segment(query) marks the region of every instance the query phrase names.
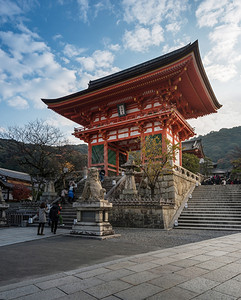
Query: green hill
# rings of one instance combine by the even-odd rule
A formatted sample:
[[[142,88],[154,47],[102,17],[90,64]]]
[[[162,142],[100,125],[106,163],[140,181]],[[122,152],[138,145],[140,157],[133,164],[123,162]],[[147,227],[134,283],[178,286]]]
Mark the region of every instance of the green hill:
[[[241,126],[228,129],[224,128],[216,132],[212,130],[209,134],[197,137],[198,139],[202,139],[202,143],[205,155],[210,158],[213,162],[217,162],[219,168],[227,168],[231,166],[230,160],[232,160],[232,153],[237,147],[241,148]],[[23,166],[19,165],[19,158],[16,154],[13,158],[9,152],[10,142],[4,139],[0,139],[0,167],[4,168],[11,169],[18,171],[27,172],[27,170],[23,169]],[[68,157],[70,162],[74,164],[78,169],[83,167],[83,165],[87,165],[87,160],[88,146],[85,144],[80,144],[78,145],[67,145],[62,148],[63,153],[69,153]]]
[[[17,153],[19,152],[17,151],[16,150],[14,156],[12,151],[10,151],[10,147],[14,147],[10,140],[4,139],[0,139],[0,168],[4,168],[22,172],[29,172],[29,170],[24,166],[19,163],[20,159],[20,157]],[[87,165],[87,160],[88,148],[87,144],[80,144],[78,145],[66,145],[60,148],[60,152],[59,155],[65,157],[67,161],[68,161],[76,167],[76,171],[81,169],[85,166]],[[31,145],[29,145],[29,148],[31,148]]]
[[[213,162],[217,162],[219,168],[227,168],[231,166],[230,159],[231,161],[233,157],[232,153],[237,147],[241,148],[241,126],[235,127],[229,129],[224,128],[216,132],[212,130],[208,135],[199,136],[198,138],[202,139],[202,143],[205,156],[209,157]]]

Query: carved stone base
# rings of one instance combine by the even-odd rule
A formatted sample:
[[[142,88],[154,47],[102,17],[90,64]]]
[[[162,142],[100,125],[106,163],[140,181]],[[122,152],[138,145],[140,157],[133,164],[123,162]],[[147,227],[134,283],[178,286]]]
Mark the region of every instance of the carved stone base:
[[[0,203],[0,227],[2,227],[9,226],[7,224],[6,211],[9,207],[9,205],[4,202],[5,203]]]
[[[40,201],[44,202],[49,203],[53,202],[58,196],[59,195],[55,192],[43,192],[41,198],[40,196]]]
[[[94,236],[105,236],[114,234],[112,227],[108,220],[108,215],[109,211],[112,207],[112,204],[105,200],[102,200],[97,202],[77,202],[73,203],[73,207],[75,207],[77,211],[77,223],[72,226],[71,234]]]
[[[95,223],[91,224],[92,223],[77,222],[77,224],[73,225],[72,229],[70,233],[73,234],[83,235],[94,236],[100,236],[113,235],[114,233],[114,232],[110,223],[108,222],[99,223]]]

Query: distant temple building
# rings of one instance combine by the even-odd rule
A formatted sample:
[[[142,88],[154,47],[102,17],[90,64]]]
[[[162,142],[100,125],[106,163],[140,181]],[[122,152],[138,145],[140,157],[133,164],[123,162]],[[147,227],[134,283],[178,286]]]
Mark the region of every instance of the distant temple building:
[[[203,151],[202,140],[200,139],[195,139],[197,140],[186,141],[182,142],[182,153],[194,154],[196,156],[201,159],[202,158],[204,159],[205,156]]]
[[[186,120],[214,113],[221,107],[215,96],[205,72],[200,56],[197,41],[172,52],[119,72],[90,82],[87,89],[56,99],[41,99],[49,108],[61,115],[83,126],[74,130],[74,136],[88,143],[88,167],[94,166],[105,169],[106,175],[119,175],[120,167],[127,159],[128,151],[140,149],[142,143],[147,135],[158,135],[162,140],[164,145],[167,138],[173,145],[178,143],[181,148],[181,142],[195,135],[193,129]],[[182,165],[182,150],[173,160],[176,165]]]
[[[0,186],[2,190],[3,197],[5,201],[10,201],[14,200],[12,192],[14,188],[14,186],[19,185],[21,185],[31,190],[32,186],[32,182],[31,177],[29,174],[17,171],[1,168],[0,169]]]

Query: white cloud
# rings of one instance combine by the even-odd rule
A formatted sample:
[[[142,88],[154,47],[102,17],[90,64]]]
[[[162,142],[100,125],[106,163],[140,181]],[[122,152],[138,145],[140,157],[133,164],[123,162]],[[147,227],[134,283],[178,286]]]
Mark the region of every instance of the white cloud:
[[[0,32],[0,40],[3,46],[0,50],[0,63],[1,67],[0,74],[0,86],[1,100],[5,100],[11,106],[24,108],[28,107],[25,101],[19,99],[27,99],[33,102],[34,106],[38,108],[45,107],[40,98],[55,98],[76,90],[76,78],[75,71],[64,68],[56,61],[54,55],[50,52],[50,48],[43,42],[39,41],[40,37],[23,26],[19,26],[24,31],[16,33],[10,31],[6,32]],[[15,97],[17,94],[19,98]]]
[[[27,109],[29,106],[27,100],[22,97],[18,96],[12,98],[7,101],[10,106],[18,109]]]
[[[148,50],[150,46],[159,46],[161,42],[163,42],[164,41],[163,30],[161,26],[157,24],[150,29],[138,26],[132,31],[126,31],[123,38],[124,47],[134,51],[143,52],[147,51]]]
[[[82,48],[80,48],[80,49],[75,46],[71,44],[66,44],[63,51],[65,55],[71,58],[72,57],[77,56],[84,52],[86,50]]]
[[[119,51],[121,48],[122,47],[118,44],[112,44],[107,47],[112,51]]]
[[[179,1],[171,0],[167,1],[163,0],[123,0],[124,14],[124,20],[129,23],[133,22],[137,22],[143,25],[152,25],[161,23],[164,20],[175,20],[180,17],[181,12],[186,11],[188,7],[188,0]]]
[[[235,65],[223,65],[213,64],[211,65],[206,67],[205,69],[207,73],[209,78],[218,80],[222,82],[226,82],[235,77],[237,73],[237,70]]]
[[[85,57],[78,57],[76,60],[81,63],[82,66],[85,71],[91,72],[96,71],[101,68],[102,69],[111,69],[114,59],[114,54],[109,51],[105,51],[97,50],[91,55],[93,56]]]
[[[83,143],[81,140],[73,136],[74,128],[80,128],[80,125],[64,117],[53,112],[51,112],[49,117],[46,119],[44,123],[55,127],[57,128],[61,128],[61,132],[63,132],[67,138],[70,144],[78,144]]]
[[[50,116],[51,117],[48,117],[44,123],[55,127],[70,127],[72,130],[74,126],[78,126],[80,125],[64,117],[53,112],[52,112]]]
[[[186,19],[182,17],[182,13],[188,9],[188,3],[186,0],[182,1],[178,1],[172,0],[168,1],[162,0],[123,0],[124,18],[125,21],[130,24],[134,24],[135,28],[131,30],[126,30],[126,31],[123,37],[124,48],[129,49],[133,51],[144,52],[148,51],[151,46],[159,46],[164,40],[164,32],[163,28],[172,33],[175,34],[181,29],[182,24],[186,23]]]
[[[80,19],[81,19],[85,22],[89,21],[88,20],[87,14],[88,14],[89,7],[88,0],[77,0],[77,3],[79,7],[79,11],[80,15],[79,14]]]
[[[204,0],[199,6],[196,12],[197,21],[200,28],[205,27],[211,27],[212,29],[208,36],[211,43],[212,47],[205,55],[203,61],[209,76],[212,79],[218,80],[222,82],[226,82],[234,78],[238,73],[238,69],[240,69],[241,55],[240,51],[241,45],[241,2],[238,0],[231,1],[223,0],[218,1],[212,0]]]
[[[81,63],[83,67],[86,71],[90,72],[94,71],[95,67],[95,62],[93,58],[91,57],[79,57],[81,58],[77,58],[77,61]]]
[[[180,31],[181,27],[181,23],[179,22],[172,22],[174,23],[170,23],[165,26],[166,30],[171,32],[176,33]]]
[[[53,40],[58,40],[63,38],[61,34],[57,34],[53,36]]]
[[[23,54],[29,54],[29,53],[46,51],[49,49],[48,48],[44,42],[37,41],[33,39],[32,35],[24,32],[19,33],[15,33],[10,31],[6,32],[0,31],[0,40],[1,38],[3,44],[7,46],[11,55],[15,58],[18,59],[22,59]]]
[[[104,51],[98,50],[93,53],[93,58],[96,62],[97,69],[98,68],[110,68],[112,66],[114,59],[114,55],[109,51]]]
[[[22,11],[19,6],[15,3],[11,1],[1,0],[0,1],[0,17],[12,17],[16,15],[18,15],[22,13]]]
[[[212,49],[208,54],[208,56],[211,56],[210,60],[217,59],[227,59],[230,61],[234,56],[236,60],[238,55],[239,57],[240,55],[240,51],[237,53],[234,52],[235,47],[238,43],[238,41],[241,35],[241,28],[236,25],[231,24],[229,25],[224,25],[218,26],[209,34],[209,38],[210,40],[213,44],[214,45]]]
[[[211,131],[218,131],[222,128],[230,128],[238,126],[240,126],[240,124],[241,106],[234,102],[230,101],[228,103],[219,110],[217,114],[207,115],[209,116],[200,117],[197,119],[193,119],[188,121],[191,125],[191,126],[195,127],[195,133],[198,135],[203,135],[208,133]]]
[[[218,0],[220,1],[212,0],[204,0],[206,1],[202,1],[198,8],[196,12],[196,16],[198,20],[198,23],[199,27],[212,27],[221,22],[227,24],[232,24],[230,23],[236,24],[240,22],[241,16],[241,2],[238,0],[231,1],[225,0]]]

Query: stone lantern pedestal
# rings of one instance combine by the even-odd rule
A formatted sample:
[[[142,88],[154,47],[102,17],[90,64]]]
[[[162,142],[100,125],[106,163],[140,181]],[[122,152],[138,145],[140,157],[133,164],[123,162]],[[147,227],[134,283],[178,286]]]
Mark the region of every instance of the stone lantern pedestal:
[[[83,203],[77,202],[73,203],[73,207],[75,207],[77,211],[77,222],[73,225],[72,229],[71,234],[85,235],[92,236],[100,236],[113,235],[114,233],[111,225],[108,220],[108,214],[112,207],[112,204],[105,200],[102,200],[97,202],[81,202]]]
[[[4,227],[7,226],[6,210],[10,207],[9,206],[5,201],[3,198],[1,186],[0,189],[0,227]]]
[[[48,181],[45,185],[44,193],[43,191],[41,198],[40,196],[40,201],[42,202],[46,202],[48,204],[54,201],[55,199],[56,201],[57,196],[58,196],[56,192],[55,193],[55,189],[53,181]]]
[[[126,177],[125,186],[122,192],[122,194],[120,194],[120,199],[132,199],[139,198],[138,196],[138,192],[136,188],[135,179],[134,174],[135,174],[134,170],[136,167],[136,166],[134,162],[135,161],[129,160],[124,164],[121,166],[126,169],[125,173]]]

